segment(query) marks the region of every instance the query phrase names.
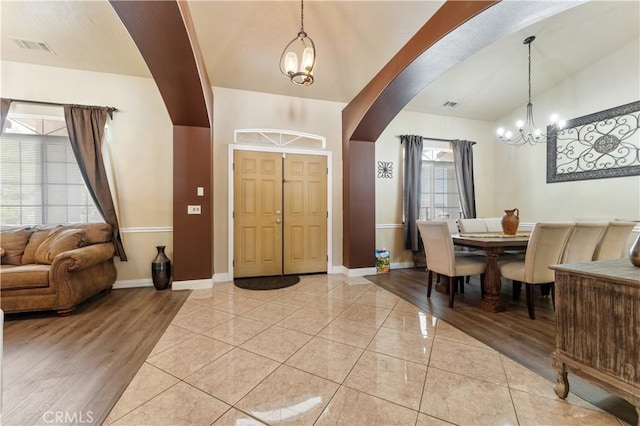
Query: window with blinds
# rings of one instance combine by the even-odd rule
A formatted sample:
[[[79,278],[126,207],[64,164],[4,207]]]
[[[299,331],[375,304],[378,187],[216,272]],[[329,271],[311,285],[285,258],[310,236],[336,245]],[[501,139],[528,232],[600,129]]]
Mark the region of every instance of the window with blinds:
[[[423,160],[422,165],[422,172],[420,214],[420,220],[443,220],[450,219],[454,220],[459,218],[461,210],[453,163],[441,161],[433,161]]]
[[[3,226],[66,223],[102,222],[103,220],[88,192],[72,151],[64,126],[54,131],[49,124],[43,122],[49,120],[29,118],[27,122],[35,125],[24,126],[24,120],[8,117],[10,123],[0,139],[0,221]]]

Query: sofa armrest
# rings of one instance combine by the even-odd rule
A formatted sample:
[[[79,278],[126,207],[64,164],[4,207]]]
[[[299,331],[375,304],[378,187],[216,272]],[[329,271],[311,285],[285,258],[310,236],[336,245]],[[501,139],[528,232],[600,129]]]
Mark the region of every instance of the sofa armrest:
[[[115,254],[115,250],[112,243],[98,243],[60,253],[55,257],[51,265],[51,269],[55,270],[61,267],[65,268],[69,271],[73,271],[87,268],[113,258]]]

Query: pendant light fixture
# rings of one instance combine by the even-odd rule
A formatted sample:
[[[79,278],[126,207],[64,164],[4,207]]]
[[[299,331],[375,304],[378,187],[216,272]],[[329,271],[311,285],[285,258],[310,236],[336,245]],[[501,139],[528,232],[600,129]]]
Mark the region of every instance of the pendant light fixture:
[[[525,121],[519,119],[516,123],[517,130],[519,134],[517,138],[513,139],[513,132],[498,127],[497,132],[499,139],[510,145],[520,146],[526,144],[535,145],[539,143],[545,143],[547,139],[547,134],[543,133],[540,129],[536,127],[533,114],[533,105],[531,97],[531,43],[535,40],[536,36],[529,36],[522,43],[528,45],[528,100],[526,110],[526,117]],[[558,116],[555,114],[551,116],[551,126],[561,129],[566,124],[563,122],[558,122]]]
[[[284,49],[280,59],[280,70],[284,75],[288,76],[293,84],[304,86],[308,86],[314,83],[313,71],[316,63],[316,51],[314,43],[304,30],[304,7],[303,0],[301,0],[301,28],[297,35]]]

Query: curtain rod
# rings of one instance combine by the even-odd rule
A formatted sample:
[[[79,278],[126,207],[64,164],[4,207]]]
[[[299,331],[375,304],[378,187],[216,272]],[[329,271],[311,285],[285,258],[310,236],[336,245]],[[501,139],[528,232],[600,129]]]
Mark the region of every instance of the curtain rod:
[[[45,105],[52,106],[63,106],[66,104],[50,102],[19,99],[11,99],[12,102],[17,102],[31,104]],[[108,107],[105,107],[111,119],[113,119],[113,112],[117,112],[118,108],[106,106]]]
[[[423,137],[423,140],[439,141],[444,142],[453,142],[456,140],[454,139],[449,139],[437,138],[427,137]],[[400,135],[396,135],[396,137],[400,138],[402,136]],[[472,144],[476,144],[477,143],[472,141]]]

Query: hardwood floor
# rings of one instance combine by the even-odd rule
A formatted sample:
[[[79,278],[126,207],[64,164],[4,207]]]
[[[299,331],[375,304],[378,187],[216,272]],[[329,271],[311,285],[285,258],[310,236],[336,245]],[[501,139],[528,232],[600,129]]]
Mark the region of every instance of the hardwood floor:
[[[78,306],[73,315],[59,318],[53,313],[5,314],[4,333],[3,398],[2,425],[30,425],[36,423],[70,423],[101,424],[138,370],[190,293],[189,291],[156,291],[153,287],[115,290],[100,294]]]
[[[430,298],[426,297],[427,274],[423,268],[393,270],[388,273],[364,277],[380,286],[440,318],[512,359],[524,365],[555,383],[555,374],[551,366],[550,354],[555,348],[555,318],[551,298],[540,296],[539,290],[534,289],[535,320],[530,320],[528,316],[524,287],[519,301],[513,301],[511,295],[512,288],[509,281],[503,280],[501,299],[507,304],[507,311],[500,313],[490,313],[477,308],[481,298],[479,280],[472,276],[470,284],[465,285],[465,294],[455,294],[454,309],[448,308],[448,296],[435,291],[435,284]],[[634,407],[625,400],[607,393],[575,376],[570,374],[569,379],[572,392],[602,409],[607,411],[630,424],[637,424],[638,420]]]

